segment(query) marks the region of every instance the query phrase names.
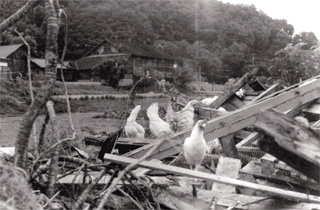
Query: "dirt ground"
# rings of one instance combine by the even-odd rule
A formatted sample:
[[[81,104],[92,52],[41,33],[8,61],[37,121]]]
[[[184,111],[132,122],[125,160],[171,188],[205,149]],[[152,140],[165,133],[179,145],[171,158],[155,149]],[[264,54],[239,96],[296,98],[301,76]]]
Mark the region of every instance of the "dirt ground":
[[[79,104],[72,104],[74,102],[71,102],[72,109],[72,117],[77,136],[81,139],[85,136],[90,135],[106,135],[106,134],[117,130],[121,125],[125,124],[125,120],[105,118],[92,118],[95,116],[101,116],[108,109],[119,111],[125,111],[126,107],[126,100],[90,100],[86,101],[81,101],[80,107]],[[21,114],[18,116],[14,116],[14,117],[2,115],[0,117],[0,146],[13,146],[15,142],[19,128],[23,115]],[[65,137],[71,135],[71,131],[67,113],[57,113],[57,119],[61,134]],[[135,102],[136,105],[142,105],[141,115],[143,115],[148,106],[157,101],[160,105],[165,106],[169,98],[149,98],[145,99],[137,99]],[[38,137],[40,132],[41,126],[44,120],[45,116],[41,114],[36,121],[36,132]],[[140,122],[142,119],[140,116]]]

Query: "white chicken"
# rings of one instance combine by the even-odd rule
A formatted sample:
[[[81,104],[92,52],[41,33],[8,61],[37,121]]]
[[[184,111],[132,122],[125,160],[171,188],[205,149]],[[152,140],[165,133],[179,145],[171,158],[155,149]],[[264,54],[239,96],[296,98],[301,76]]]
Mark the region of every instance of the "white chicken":
[[[144,138],[145,133],[145,129],[139,124],[136,121],[137,116],[142,106],[138,105],[131,111],[130,115],[127,120],[127,122],[124,129],[125,131],[126,136],[130,138]]]
[[[201,164],[204,158],[207,148],[206,142],[203,136],[204,129],[206,124],[206,120],[199,120],[195,125],[191,133],[190,137],[186,138],[184,142],[183,147],[184,155],[188,164],[190,165],[190,169],[192,169],[192,166],[195,165],[195,170],[197,170]]]
[[[210,105],[220,97],[217,96],[215,96],[211,98],[206,98],[202,100],[201,99],[201,103],[205,104],[207,106],[212,106]],[[222,107],[220,107],[216,110],[223,112],[227,112],[227,110]]]
[[[190,100],[186,105],[181,111],[175,112],[173,110],[170,103],[168,105],[167,112],[165,117],[166,121],[170,124],[172,130],[173,129],[175,131],[180,131],[188,129],[193,127],[194,123],[194,105],[198,103],[198,101],[196,100]]]
[[[210,106],[217,98],[218,100],[218,96],[215,96],[210,98],[206,98],[202,100],[200,101],[207,106]]]
[[[147,110],[147,115],[149,119],[149,125],[151,133],[157,138],[160,138],[173,134],[173,132],[170,127],[169,123],[166,122],[160,118],[158,113],[159,109],[158,102],[156,102],[149,106],[149,107]]]
[[[309,122],[308,119],[304,118],[306,117],[301,116],[297,116],[293,118],[301,124],[307,126],[309,126]]]
[[[174,117],[174,121],[176,128],[177,131],[180,131],[188,129],[193,127],[194,125],[194,105],[198,103],[198,101],[196,100],[192,100],[187,103],[187,105],[180,111],[175,113]]]

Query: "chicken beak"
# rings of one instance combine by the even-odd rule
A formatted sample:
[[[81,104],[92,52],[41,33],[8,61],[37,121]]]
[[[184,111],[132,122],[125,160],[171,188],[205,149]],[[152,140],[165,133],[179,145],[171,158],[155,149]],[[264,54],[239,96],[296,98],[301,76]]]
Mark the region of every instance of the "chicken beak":
[[[200,124],[199,122],[199,127],[203,129],[204,129],[207,123],[207,120],[203,120]]]

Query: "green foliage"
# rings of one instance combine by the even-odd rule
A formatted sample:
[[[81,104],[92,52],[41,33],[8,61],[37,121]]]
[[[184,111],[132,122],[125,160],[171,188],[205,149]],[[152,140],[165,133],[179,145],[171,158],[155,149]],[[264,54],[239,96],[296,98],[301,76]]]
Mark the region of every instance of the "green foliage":
[[[307,42],[300,50],[309,50],[318,40],[312,32],[304,32],[293,37],[294,27],[285,20],[274,20],[253,6],[225,4],[216,0],[164,1],[160,0],[142,1],[128,1],[118,0],[106,1],[84,0],[62,0],[61,5],[68,15],[69,25],[68,51],[65,60],[74,60],[81,57],[105,38],[130,39],[137,42],[148,41],[174,57],[182,72],[189,72],[180,78],[183,81],[194,77],[182,78],[186,75],[195,75],[201,67],[202,76],[207,78],[209,82],[222,83],[228,78],[240,76],[252,67],[258,67],[264,76],[270,76],[268,70],[273,65],[279,66],[279,63],[287,63],[281,58],[274,59],[275,52],[285,48],[290,43],[296,44],[302,42]],[[15,26],[23,35],[31,46],[33,54],[40,56],[44,55],[46,31],[43,6],[39,5],[35,8],[22,20]],[[1,21],[12,14],[26,2],[26,0],[2,0],[0,4],[3,11],[0,15]],[[16,34],[7,31],[0,36],[0,44],[10,44],[18,42]],[[64,30],[60,30],[59,37],[59,52],[62,53]],[[271,69],[282,69],[277,67]]]
[[[34,56],[40,56],[44,55],[46,35],[45,30],[45,26],[43,23],[45,16],[43,6],[37,6],[27,15],[21,20],[8,30],[0,34],[0,45],[19,44],[23,44],[23,41],[19,37],[14,31],[15,28],[23,37],[30,46],[31,48],[31,54]],[[4,20],[13,14],[25,4],[28,0],[17,0],[13,1],[7,0],[1,0],[0,3],[1,12],[0,15],[0,21]]]
[[[318,39],[317,38],[313,32],[301,32],[303,33],[297,34],[293,37],[293,44],[295,45],[299,43],[307,43],[301,47],[301,49],[306,50],[312,49],[310,48],[318,43]]]
[[[301,43],[294,45],[290,44],[283,49],[276,52],[276,56],[273,60],[274,67],[269,71],[273,77],[281,79],[290,84],[298,83],[300,80],[304,80],[306,79],[320,74],[320,45],[315,46],[311,49],[307,50],[303,50],[303,46],[307,45],[307,43]]]

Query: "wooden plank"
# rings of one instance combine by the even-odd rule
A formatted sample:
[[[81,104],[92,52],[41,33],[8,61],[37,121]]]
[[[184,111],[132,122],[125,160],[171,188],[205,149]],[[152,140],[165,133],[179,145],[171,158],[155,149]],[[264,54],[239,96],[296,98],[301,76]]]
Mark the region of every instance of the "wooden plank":
[[[268,196],[268,194],[264,192],[260,192],[250,188],[241,187],[237,186],[238,191],[239,189],[240,194],[255,196]],[[253,175],[244,173],[239,173],[239,175],[238,179],[241,180],[250,182],[254,183],[258,183]]]
[[[84,173],[82,172],[74,174],[70,174],[66,176],[62,175],[58,175],[57,178],[57,182],[60,184],[81,184],[89,184],[95,176],[96,178],[99,173],[100,172],[89,172],[86,174],[86,178],[84,180]],[[97,184],[99,185],[102,184],[104,185],[108,183],[110,179],[110,175],[106,175],[102,177]]]
[[[226,177],[228,177],[236,179],[238,178],[239,172],[241,168],[241,161],[237,159],[220,156],[217,167],[216,174],[216,175],[220,175]],[[236,193],[236,188],[233,186],[223,184],[215,182],[214,182],[212,186],[212,191],[227,193]]]
[[[299,87],[296,85],[286,89],[286,91],[280,90],[282,91],[276,93],[271,97],[260,102],[247,106],[211,120],[208,123],[205,129],[204,138],[208,141],[228,134],[252,125],[255,122],[256,118],[255,114],[260,112],[261,109],[268,107],[273,107],[281,111],[286,111],[295,107],[313,100],[319,97],[320,93],[320,82],[316,80],[307,85]],[[184,139],[190,135],[191,129],[187,130],[189,131],[175,133],[170,139],[162,144],[150,157],[150,159],[162,159],[181,152]],[[125,154],[125,156],[138,158],[143,156],[149,149],[153,147],[156,143],[152,143]]]
[[[146,139],[130,138],[119,138],[117,141],[117,146],[118,144],[127,145],[144,145],[148,144],[153,143],[158,140],[154,139],[148,139],[144,138]]]
[[[275,88],[279,86],[279,83],[275,83],[277,84],[274,84],[266,90],[252,100],[248,103],[246,104],[248,105],[252,104],[256,102],[272,92],[273,90],[274,92]]]
[[[318,182],[319,182],[320,178],[320,172],[319,167],[315,164],[309,161],[304,159],[293,153],[287,150],[286,150],[277,144],[271,137],[265,136],[265,138],[264,139],[259,141],[258,145],[260,149],[272,155],[278,159],[281,160],[291,167],[314,180]]]
[[[307,210],[313,210],[320,209],[320,204],[308,203],[301,202],[297,203],[290,202],[281,200],[281,199],[270,198],[262,196],[255,196],[239,194],[226,193],[222,193],[211,191],[199,189],[197,191],[197,197],[207,202],[211,202],[212,198],[216,198],[217,202],[217,206],[225,207],[223,209],[227,208],[235,204],[239,201],[241,203],[234,209],[255,210],[302,210],[300,209]],[[187,195],[190,195],[192,190],[191,188],[184,188],[171,185],[167,188],[173,191],[183,192]]]
[[[257,128],[262,131],[267,135],[272,136],[279,145],[285,149],[319,166],[320,166],[320,134],[316,132],[309,127],[303,126],[300,123],[293,119],[289,118],[275,109],[267,109],[260,113],[254,125]]]
[[[191,177],[199,179],[210,180],[225,184],[236,186],[241,186],[250,188],[261,191],[267,192],[271,194],[280,196],[286,199],[297,199],[303,201],[320,203],[320,197],[292,191],[289,191],[282,189],[266,186],[239,180],[227,177],[224,177],[212,174],[205,173],[174,166],[166,165],[152,162],[148,161],[143,161],[136,165],[140,166],[138,167],[143,167],[153,169],[161,170],[165,172]],[[105,154],[104,158],[105,160],[121,164],[129,164],[137,161],[136,159],[120,156]]]
[[[291,184],[302,185],[315,190],[319,190],[318,184],[310,179],[309,179],[304,175],[293,169],[291,169],[285,168],[278,164],[275,164],[275,170],[273,174],[266,173],[262,173],[261,165],[261,161],[250,161],[246,166],[242,168],[240,172],[242,173],[254,175],[256,177],[260,177],[266,179],[273,180],[279,180],[291,183]]]
[[[222,106],[224,108],[228,111],[233,111],[244,106],[245,104],[244,102],[239,99],[237,95],[233,94],[230,98],[226,100],[227,101],[223,103]]]
[[[236,143],[236,147],[248,146],[249,145],[255,141],[260,139],[263,138],[264,135],[257,132],[255,132],[251,133],[248,137],[245,138],[237,144]]]
[[[236,145],[238,147],[242,146],[246,146],[254,142],[263,138],[265,136],[262,133],[254,132],[251,134]],[[292,117],[296,115],[304,109],[307,105],[311,103],[312,102],[308,102],[300,106],[298,106],[292,109],[285,111],[286,115]]]
[[[225,156],[229,157],[234,158],[240,159],[240,156],[238,151],[235,145],[233,137],[234,136],[232,133],[225,136],[220,137],[219,140],[221,146],[224,152]]]
[[[227,89],[224,93],[217,98],[210,106],[212,108],[213,108],[217,109],[233,95],[242,87],[258,72],[258,68],[254,68],[251,72],[248,72],[244,75],[242,77],[229,87]]]

